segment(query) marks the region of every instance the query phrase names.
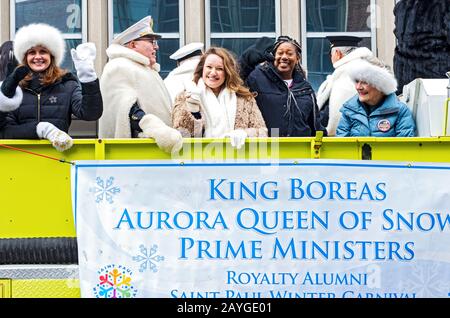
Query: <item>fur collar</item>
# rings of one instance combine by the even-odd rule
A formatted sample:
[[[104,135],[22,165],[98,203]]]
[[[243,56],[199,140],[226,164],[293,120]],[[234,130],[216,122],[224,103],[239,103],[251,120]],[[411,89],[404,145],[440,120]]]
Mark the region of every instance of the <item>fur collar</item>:
[[[149,66],[150,62],[148,58],[141,54],[133,50],[121,45],[117,44],[112,44],[106,49],[107,56],[111,59],[121,58],[125,58],[133,61],[139,64],[141,64],[145,66]],[[151,68],[159,73],[160,68],[159,64],[157,63]]]
[[[354,66],[349,66],[351,62],[355,61],[359,59],[365,59],[373,56],[372,51],[365,47],[361,47],[356,49],[333,64],[334,69],[335,68],[334,72],[330,75],[328,75],[326,81],[323,82],[319,88],[317,95],[318,97],[318,103],[319,111],[324,106],[330,97],[331,92],[335,81],[339,80],[344,73],[348,72],[349,68]]]
[[[360,47],[351,52],[333,64],[333,68],[337,69],[341,66],[350,62],[357,59],[365,59],[374,55],[373,54],[368,48],[364,47]]]

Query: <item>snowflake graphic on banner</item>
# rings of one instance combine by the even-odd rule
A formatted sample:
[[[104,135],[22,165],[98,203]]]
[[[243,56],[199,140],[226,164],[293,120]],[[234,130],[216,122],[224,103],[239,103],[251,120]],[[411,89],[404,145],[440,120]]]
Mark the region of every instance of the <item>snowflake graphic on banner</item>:
[[[94,295],[98,298],[131,298],[136,297],[137,291],[131,283],[132,281],[132,274],[131,270],[121,265],[118,266],[114,265],[109,265],[102,268],[99,272],[99,282],[93,289]]]
[[[97,177],[95,187],[90,188],[89,192],[94,193],[96,199],[96,203],[100,203],[104,200],[111,204],[113,203],[113,196],[120,192],[120,188],[113,186],[114,178],[115,177],[109,177],[106,181],[99,177]]]
[[[445,273],[445,265],[432,262],[424,261],[419,263],[412,265],[409,274],[408,278],[402,281],[403,288],[415,293],[419,297],[443,297],[447,296],[450,286],[445,278],[442,277],[442,273]]]
[[[157,267],[157,263],[163,261],[164,261],[164,256],[156,255],[158,251],[158,246],[154,244],[151,248],[147,249],[144,245],[139,245],[141,255],[139,255],[132,257],[133,261],[141,263],[140,266],[139,271],[141,272],[145,272],[146,270],[150,270],[154,272],[158,271]]]

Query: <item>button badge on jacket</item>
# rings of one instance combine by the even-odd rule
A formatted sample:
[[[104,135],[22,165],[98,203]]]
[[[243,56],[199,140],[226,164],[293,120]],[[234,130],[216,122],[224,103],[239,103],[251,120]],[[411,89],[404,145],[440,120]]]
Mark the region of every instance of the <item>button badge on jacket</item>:
[[[378,122],[377,126],[380,132],[386,132],[390,130],[391,126],[391,124],[389,120],[387,119],[383,119]]]

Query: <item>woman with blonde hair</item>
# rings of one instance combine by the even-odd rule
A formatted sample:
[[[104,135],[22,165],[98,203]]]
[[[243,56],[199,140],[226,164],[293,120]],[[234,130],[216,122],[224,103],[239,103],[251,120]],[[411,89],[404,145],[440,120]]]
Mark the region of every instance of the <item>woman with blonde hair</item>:
[[[67,135],[73,114],[79,119],[93,121],[99,119],[102,114],[103,106],[99,84],[93,65],[96,54],[95,45],[91,43],[85,43],[70,51],[77,72],[78,78],[60,67],[65,54],[65,41],[60,31],[52,26],[43,23],[26,25],[17,31],[14,41],[14,54],[20,65],[1,83],[0,98],[0,108],[6,108],[14,110],[6,115],[6,125],[1,132],[3,138],[12,139],[36,139],[41,138],[48,139],[59,152],[69,149],[74,141]]]
[[[185,137],[195,137],[218,138],[230,137],[232,147],[241,148],[247,137],[267,137],[267,129],[263,118],[252,93],[244,86],[239,74],[236,61],[230,52],[223,48],[211,47],[202,57],[195,71],[191,88],[179,94],[176,100],[173,112],[173,118],[174,128],[180,130]]]

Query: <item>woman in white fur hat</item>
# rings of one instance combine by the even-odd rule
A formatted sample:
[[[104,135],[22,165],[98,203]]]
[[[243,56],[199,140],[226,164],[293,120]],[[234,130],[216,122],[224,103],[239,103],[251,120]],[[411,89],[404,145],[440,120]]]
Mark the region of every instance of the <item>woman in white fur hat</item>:
[[[399,101],[395,93],[397,86],[397,82],[392,72],[385,67],[377,58],[373,57],[366,60],[355,61],[349,71],[349,76],[353,81],[358,94],[346,102],[345,102],[340,111],[342,115],[337,128],[336,136],[341,137],[371,136],[380,137],[412,137],[416,136],[416,132],[415,123],[411,112],[405,104]]]
[[[59,152],[69,149],[73,142],[68,133],[72,114],[80,119],[92,121],[99,119],[102,115],[103,107],[99,84],[93,65],[96,54],[95,44],[91,43],[85,43],[70,51],[77,71],[78,79],[68,71],[60,68],[65,52],[65,42],[59,30],[47,24],[40,23],[25,26],[17,31],[14,41],[14,54],[20,65],[1,83],[0,96],[0,111],[8,110],[6,126],[1,132],[2,137],[8,139],[48,139]]]

